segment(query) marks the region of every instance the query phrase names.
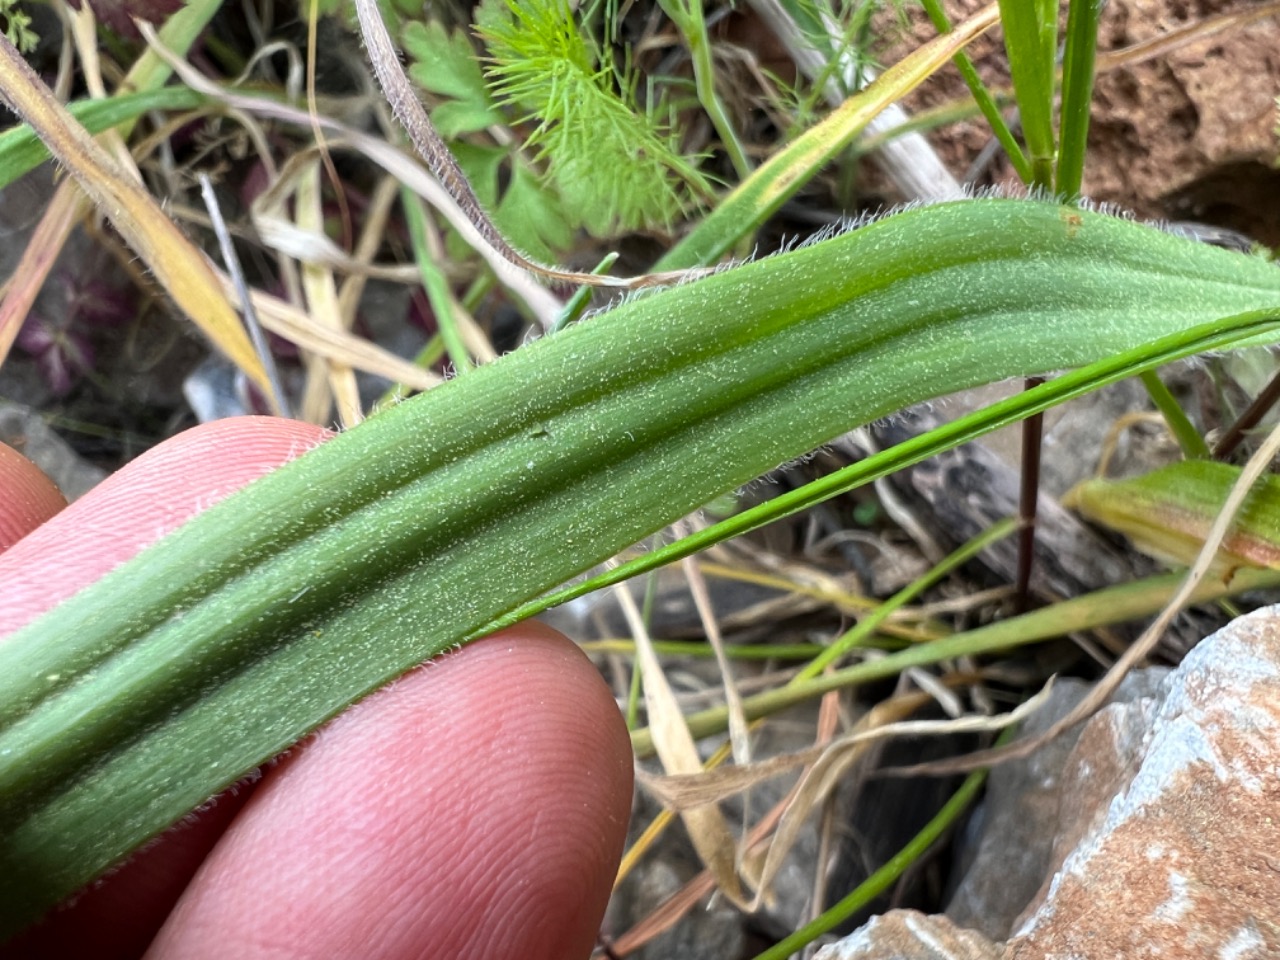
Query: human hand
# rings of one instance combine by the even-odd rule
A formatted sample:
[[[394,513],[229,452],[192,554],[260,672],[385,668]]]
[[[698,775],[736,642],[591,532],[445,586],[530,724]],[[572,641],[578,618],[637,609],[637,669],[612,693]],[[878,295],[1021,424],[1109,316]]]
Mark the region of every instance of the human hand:
[[[561,960],[590,954],[621,851],[630,808],[632,765],[628,736],[608,689],[584,656],[557,632],[530,622],[433,661],[359,703],[249,781],[224,793],[107,878],[1,948],[0,957],[197,958],[508,958]],[[0,445],[0,639],[221,498],[323,440],[323,430],[293,421],[244,417],[199,427],[155,448],[66,509],[55,489],[29,462]]]

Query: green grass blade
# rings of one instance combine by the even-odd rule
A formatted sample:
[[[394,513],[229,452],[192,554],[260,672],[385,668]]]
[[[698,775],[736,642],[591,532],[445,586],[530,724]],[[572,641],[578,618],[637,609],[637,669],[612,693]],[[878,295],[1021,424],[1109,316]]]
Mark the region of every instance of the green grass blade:
[[[1030,163],[1004,119],[998,103],[981,79],[974,64],[967,54],[961,51],[952,59],[973,97],[974,102],[986,120],[994,135],[1000,143],[1023,183],[1029,183],[1032,179],[1032,171]],[[940,0],[922,0],[922,4],[935,28],[940,32],[948,32],[953,28]]]
[[[695,87],[697,98],[710,119],[735,170],[741,179],[749,176],[754,166],[748,158],[726,109],[716,90],[715,71],[710,35],[707,27],[702,0],[659,0],[659,5],[681,32],[689,49],[694,73]]]
[[[1176,399],[1155,370],[1148,370],[1142,374],[1141,379],[1150,396],[1178,443],[1184,457],[1188,459],[1212,459],[1212,454],[1210,448],[1181,407]]]
[[[996,22],[993,8],[972,18],[957,29],[926,44],[883,73],[872,85],[847,100],[827,117],[776,154],[737,187],[655,266],[655,271],[680,270],[714,263],[758,228],[826,164],[839,154],[880,112],[924,81],[954,54]]]
[[[207,98],[186,87],[167,87],[154,90],[121,95],[99,100],[82,100],[67,105],[71,113],[90,133],[96,134],[122,123],[133,120],[150,110],[188,110],[200,106]],[[50,158],[50,153],[28,124],[19,124],[0,133],[0,190]]]
[[[96,876],[139,844],[366,693],[706,502],[852,428],[917,401],[992,380],[1079,366],[1227,315],[1280,310],[1280,272],[1271,264],[1094,213],[1043,202],[980,199],[906,211],[832,240],[635,299],[379,414],[230,497],[0,645],[0,936],[11,932]]]
[[[428,232],[427,215],[418,196],[406,187],[402,187],[400,193],[401,205],[405,213],[415,260],[422,278],[423,287],[436,321],[441,338],[450,361],[458,374],[464,373],[474,367],[460,331],[448,282],[440,266],[433,257],[428,245]]]
[[[1054,190],[1053,177],[1056,150],[1053,117],[1056,72],[1058,0],[1000,0],[1001,22],[1024,135],[1031,161],[1032,184],[1046,192]]]
[[[1168,603],[1187,576],[1183,570],[1109,588],[959,634],[912,646],[798,684],[744,697],[742,706],[747,720],[761,718],[835,690],[844,690],[895,677],[909,668],[930,666],[959,657],[1002,653],[1044,640],[1155,615]],[[1192,600],[1195,604],[1280,586],[1280,570],[1240,568],[1229,582],[1214,578],[1202,584]],[[727,708],[718,705],[689,715],[685,719],[693,737],[700,738],[721,734],[728,728]],[[646,758],[654,754],[651,731],[646,727],[631,731],[632,746],[637,757]]]
[[[1061,112],[1056,188],[1058,195],[1071,200],[1080,194],[1087,143],[1094,78],[1098,23],[1103,0],[1071,0],[1069,8],[1062,77]]]

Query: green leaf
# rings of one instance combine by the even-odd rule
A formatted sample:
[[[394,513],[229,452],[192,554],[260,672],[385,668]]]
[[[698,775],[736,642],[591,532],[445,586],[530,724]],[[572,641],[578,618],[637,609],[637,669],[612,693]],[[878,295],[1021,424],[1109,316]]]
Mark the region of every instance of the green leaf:
[[[3,34],[23,54],[34,52],[39,42],[39,38],[31,29],[31,17],[18,8],[16,0],[0,0],[0,21],[3,25]]]
[[[431,118],[441,136],[450,140],[467,133],[485,129],[502,121],[502,117],[489,106],[470,101],[447,101],[440,104],[430,111]]]
[[[401,35],[402,46],[413,61],[408,70],[410,77],[425,90],[452,99],[435,108],[431,115],[442,136],[449,138],[502,123],[503,117],[490,98],[475,50],[462,32],[449,34],[440,22],[432,21],[425,23],[414,21],[407,24]]]
[[[489,71],[497,96],[527,112],[525,119],[537,123],[525,146],[539,148],[536,160],[545,160],[566,211],[596,236],[610,236],[625,230],[669,225],[694,204],[694,196],[710,196],[711,189],[693,162],[681,155],[675,135],[659,126],[651,114],[635,109],[625,77],[621,83],[610,65],[601,66],[591,46],[579,30],[566,0],[510,0],[483,5],[476,22],[495,62]]]
[[[1122,480],[1092,479],[1075,486],[1063,501],[1093,521],[1127,536],[1139,550],[1175,566],[1189,566],[1195,561],[1242,468],[1208,460],[1188,460],[1143,475]],[[1244,566],[1280,569],[1280,478],[1271,474],[1258,483],[1236,515],[1235,522],[1222,543],[1216,563],[1219,574]]]
[[[0,645],[0,936],[15,931],[178,818],[373,689],[717,496],[861,423],[923,399],[984,382],[1078,366],[1226,316],[1216,328],[1256,342],[1280,340],[1280,271],[1270,264],[1097,214],[1047,203],[984,199],[910,210],[832,240],[636,299],[383,412],[219,504]]]
[[[1070,0],[1067,31],[1063,61],[1061,102],[1060,143],[1055,186],[1057,194],[1067,199],[1079,196],[1082,182],[1094,80],[1098,26],[1103,0]]]
[[[499,200],[500,168],[509,155],[506,150],[457,142],[451,148],[481,202],[493,212],[494,220],[507,238],[518,248],[537,259],[547,262],[558,260],[560,252],[570,248],[575,235],[574,226],[566,220],[564,205],[554,190],[529,169],[518,157],[512,159],[513,170],[506,188]],[[450,233],[448,250],[452,256],[465,259],[470,248],[456,234]]]
[[[68,104],[68,110],[89,132],[94,134],[134,119],[151,110],[189,110],[201,105],[205,99],[202,95],[186,87],[165,87],[153,90],[115,96],[98,100],[78,101]],[[0,190],[49,158],[49,151],[25,122],[0,133]]]
[[[477,197],[487,208],[492,209],[497,205],[499,192],[499,176],[502,164],[509,152],[503,148],[480,146],[460,141],[450,145],[451,152],[466,175]]]
[[[476,59],[476,53],[464,35],[458,31],[450,35],[440,23],[432,21],[427,23],[413,22],[406,25],[401,37],[404,50],[417,61],[410,67],[409,72],[413,79],[426,90],[457,99],[482,101],[487,99],[487,91],[482,72]]]
[[[564,217],[564,205],[557,194],[541,183],[539,179],[522,164],[517,162],[512,172],[511,180],[494,214],[495,220],[510,241],[530,255],[545,262],[552,262],[559,259],[557,252],[568,250],[573,243],[574,230]]]

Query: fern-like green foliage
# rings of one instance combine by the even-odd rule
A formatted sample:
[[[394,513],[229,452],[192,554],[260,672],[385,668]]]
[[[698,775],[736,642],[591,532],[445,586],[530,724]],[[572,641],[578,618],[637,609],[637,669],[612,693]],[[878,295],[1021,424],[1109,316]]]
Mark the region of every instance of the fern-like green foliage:
[[[537,159],[544,162],[568,212],[596,236],[609,236],[621,231],[670,225],[700,198],[710,196],[712,191],[697,167],[680,153],[673,133],[659,125],[651,112],[640,111],[631,105],[634,82],[603,63],[574,20],[566,0],[489,0],[478,11],[477,27],[493,58],[488,74],[497,98],[526,112],[522,119],[537,124],[526,145],[539,148]]]
[[[31,29],[31,18],[19,8],[16,0],[0,0],[0,32],[23,54],[35,51],[39,38]]]

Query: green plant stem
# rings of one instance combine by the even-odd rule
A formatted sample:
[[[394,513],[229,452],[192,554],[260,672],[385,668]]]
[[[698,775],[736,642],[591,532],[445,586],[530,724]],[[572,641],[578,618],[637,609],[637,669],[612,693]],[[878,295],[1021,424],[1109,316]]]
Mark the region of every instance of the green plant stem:
[[[757,955],[755,960],[786,960],[824,934],[834,929],[885,891],[912,865],[923,856],[973,802],[987,778],[986,769],[969,774],[955,793],[930,821],[896,854],[855,889],[819,916],[772,947]],[[1007,731],[996,743],[1001,744],[1011,739],[1011,732]]]
[[[981,79],[971,59],[963,51],[956,54],[953,61],[965,82],[979,110],[1003,148],[1020,179],[1028,184],[1033,178],[1031,166],[1025,153],[1005,121],[999,104]],[[951,22],[939,0],[920,0],[936,30],[946,34],[952,30]],[[890,131],[896,134],[905,128],[901,127]]]
[[[1141,374],[1141,380],[1153,402],[1162,415],[1178,443],[1184,456],[1189,459],[1210,459],[1212,454],[1207,444],[1155,370],[1148,370]]]
[[[1002,27],[1025,140],[1027,144],[1032,176],[1029,185],[1049,196],[1054,192],[1054,165],[1056,150],[1053,120],[1057,47],[1058,0],[999,0]]]
[[[1078,198],[1081,190],[1087,143],[1094,78],[1098,23],[1103,0],[1070,0],[1063,64],[1056,191],[1059,196],[1068,199]]]
[[[422,279],[423,287],[433,312],[445,349],[456,372],[462,374],[472,369],[474,365],[460,333],[451,292],[447,280],[432,254],[428,239],[428,226],[426,213],[418,196],[406,187],[402,187],[400,193],[415,259]]]
[[[696,93],[699,101],[712,123],[740,179],[745,179],[750,175],[754,167],[744,150],[716,88],[715,81],[715,70],[709,34],[706,25],[702,0],[659,0],[659,5],[681,32],[689,49],[694,73]]]
[[[857,140],[850,149],[850,154],[857,159],[881,148],[890,141],[907,133],[927,132],[981,115],[978,105],[971,100],[957,100],[921,111],[911,116],[905,123]],[[998,110],[1013,105],[1014,101],[1010,94],[994,94]]]
[[[960,657],[1001,653],[1043,640],[1149,616],[1161,610],[1186,578],[1180,571],[1098,591],[970,631],[904,649],[796,684],[743,698],[745,718],[752,721],[836,690],[848,689],[897,676],[907,668],[928,666]],[[1201,586],[1193,602],[1206,602],[1259,589],[1280,586],[1280,570],[1240,568],[1228,584],[1215,580]],[[685,720],[695,739],[721,734],[727,729],[727,708],[720,706],[690,714]],[[632,731],[632,746],[638,758],[648,758],[654,751],[649,728]]]
[[[774,155],[735,188],[686,237],[658,261],[655,271],[679,270],[713,264],[751,234],[830,161],[840,154],[880,111],[920,84],[960,49],[995,23],[995,17],[989,14],[979,14],[950,34],[934,39],[885,71],[871,86],[847,99],[841,106]]]
[[[579,288],[566,303],[562,311],[556,318],[549,332],[554,333],[564,329],[579,319],[587,309],[596,288],[583,286]],[[618,259],[620,254],[612,251],[604,257],[591,272],[596,275],[602,275],[607,274],[609,270]]]

